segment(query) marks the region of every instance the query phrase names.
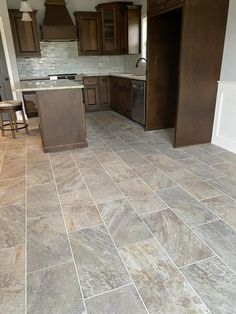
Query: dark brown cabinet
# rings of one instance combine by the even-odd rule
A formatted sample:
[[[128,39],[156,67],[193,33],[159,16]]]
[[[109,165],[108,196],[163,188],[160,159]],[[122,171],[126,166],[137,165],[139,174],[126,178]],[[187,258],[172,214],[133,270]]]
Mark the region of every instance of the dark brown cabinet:
[[[79,43],[79,51],[81,55],[98,55],[102,53],[102,42],[101,21],[101,17],[100,13],[96,12],[75,12],[74,15],[76,20],[76,24],[78,33]]]
[[[148,13],[148,41],[147,50],[148,60],[147,83],[147,105],[146,126],[147,130],[167,128],[175,128],[175,147],[206,143],[211,141],[217,90],[217,82],[220,78],[220,73],[224,42],[229,0],[196,0],[176,1],[172,0],[160,1],[149,0]]]
[[[84,90],[84,100],[86,111],[92,111],[105,110],[110,108],[110,98],[109,81],[109,77],[107,76],[102,76],[100,77],[85,77],[83,78]]]
[[[139,54],[141,47],[141,6],[135,5],[131,2],[114,2],[110,3],[100,4],[96,7],[97,11],[101,13],[102,30],[102,34],[103,52],[105,54]]]
[[[163,12],[177,8],[183,5],[184,0],[149,0],[148,3],[148,15],[150,16],[155,15],[158,13]]]
[[[37,27],[36,16],[37,10],[30,13],[32,20],[31,22],[21,22],[22,13],[17,10],[9,10],[9,14],[10,18],[12,31],[14,42],[16,54],[19,57],[40,57],[41,55],[40,48],[40,44],[39,40]]]
[[[132,80],[127,78],[111,77],[110,82],[111,104],[111,108],[115,111],[129,118],[131,117],[131,109],[133,101],[132,84]]]
[[[74,12],[76,22],[79,40],[79,53],[82,55],[97,55],[104,54],[102,55],[123,54],[139,54],[141,50],[141,5],[133,5],[132,2],[109,2],[111,3],[100,4],[96,6],[97,12]]]

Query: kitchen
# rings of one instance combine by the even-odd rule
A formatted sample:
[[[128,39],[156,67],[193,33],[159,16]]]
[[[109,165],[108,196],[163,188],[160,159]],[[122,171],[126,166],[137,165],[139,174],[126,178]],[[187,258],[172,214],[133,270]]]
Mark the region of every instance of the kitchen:
[[[85,314],[228,313],[236,313],[236,255],[235,242],[236,236],[235,81],[236,5],[234,0],[134,0],[130,2],[101,0],[0,0],[0,111],[4,119],[0,140],[0,312],[12,314]]]

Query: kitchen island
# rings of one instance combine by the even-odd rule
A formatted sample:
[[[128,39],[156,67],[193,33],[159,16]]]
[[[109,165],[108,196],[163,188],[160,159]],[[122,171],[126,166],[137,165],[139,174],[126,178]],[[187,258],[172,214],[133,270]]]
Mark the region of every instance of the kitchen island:
[[[33,91],[36,93],[37,103],[40,125],[40,129],[44,152],[52,152],[81,147],[87,147],[86,134],[85,115],[82,97],[82,91],[83,85],[69,80],[41,80],[37,81],[33,81],[22,81],[17,83],[16,86],[15,91],[20,92],[26,92]]]

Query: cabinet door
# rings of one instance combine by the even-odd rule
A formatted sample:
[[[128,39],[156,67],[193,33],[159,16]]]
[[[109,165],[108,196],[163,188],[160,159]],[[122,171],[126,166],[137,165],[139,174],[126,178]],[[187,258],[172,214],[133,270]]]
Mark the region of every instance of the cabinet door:
[[[99,98],[99,90],[97,85],[90,85],[92,86],[85,87],[84,90],[84,96],[85,106],[87,111],[91,111],[100,109]]]
[[[128,54],[128,10],[126,6],[120,5],[119,5],[117,9],[117,30],[119,38],[120,50],[120,54]]]
[[[113,110],[118,112],[119,108],[118,90],[118,79],[115,77],[110,77],[110,99],[111,107]]]
[[[118,54],[119,52],[119,46],[117,28],[117,20],[116,9],[116,5],[112,4],[106,4],[108,5],[104,5],[98,10],[101,12],[102,22],[102,27],[103,47],[103,53],[106,54]]]
[[[10,19],[11,23],[12,31],[14,42],[16,53],[17,56],[24,57],[37,57],[41,56],[39,39],[37,29],[36,15],[37,11],[34,11],[30,13],[32,20],[31,22],[21,22],[22,13],[17,10],[9,10]]]
[[[80,45],[80,54],[83,55],[98,55],[102,53],[102,49],[101,26],[101,17],[100,13],[96,12],[75,12],[76,22],[76,23],[78,30]]]
[[[101,109],[106,109],[110,107],[110,91],[109,82],[109,78],[108,76],[106,77],[100,77],[99,80],[99,89],[100,103]]]

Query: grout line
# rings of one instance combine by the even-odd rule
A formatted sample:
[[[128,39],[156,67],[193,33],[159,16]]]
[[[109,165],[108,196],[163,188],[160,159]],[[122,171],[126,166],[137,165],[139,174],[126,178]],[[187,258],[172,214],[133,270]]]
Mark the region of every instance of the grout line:
[[[127,273],[128,274],[130,279],[134,286],[147,313],[149,314],[149,312],[146,306],[146,305],[141,297],[141,296],[138,290],[130,273],[124,261],[119,252],[118,248],[115,243],[115,242],[112,237],[103,217],[102,216],[98,208],[97,201],[96,203],[91,192],[79,168],[76,163],[77,168],[80,173],[80,174],[93,201],[103,222],[107,232],[108,233],[111,240],[113,244],[116,249],[117,253],[119,256],[123,264],[125,269],[126,269]],[[101,164],[99,160],[97,161]],[[73,157],[72,155],[73,160],[75,161]],[[103,167],[102,165],[103,169],[106,169]],[[97,157],[96,158],[97,160]]]
[[[100,223],[100,224],[91,225],[86,227],[70,231],[68,231],[69,234],[72,233],[85,230],[87,229],[94,228],[101,226],[104,226],[104,223]],[[100,216],[100,213],[99,214]]]
[[[70,249],[72,257],[73,265],[74,263],[74,268],[76,273],[79,286],[81,295],[83,302],[85,312],[87,313],[86,303],[85,302],[84,298],[80,281],[78,272],[75,261],[74,255],[71,244],[70,239],[68,232],[65,218],[63,210],[59,193],[55,178],[54,172],[52,166],[51,160],[49,154],[48,156],[50,165],[54,182],[58,198],[61,210],[62,218],[63,216],[64,225],[68,241],[68,242]]]
[[[132,281],[131,283],[126,284],[122,286],[120,286],[110,290],[97,294],[96,295],[85,298],[86,301],[90,299],[92,299],[100,296],[106,294],[110,294],[108,293],[113,292],[126,287],[129,286],[133,286],[133,285]]]
[[[208,257],[198,261],[184,265],[179,267],[180,271],[182,268],[188,267],[192,265],[194,265],[205,261],[213,258],[217,258],[217,256],[215,255]]]
[[[195,225],[192,225],[191,228],[194,228],[202,226],[216,222],[221,221],[223,220],[221,218],[220,220],[217,216],[217,219],[213,220],[203,223]]]
[[[192,227],[187,224],[175,211],[172,207],[170,207],[172,210],[187,227],[191,229],[194,234],[216,255],[234,274],[236,274],[235,272],[214,250],[192,229]],[[187,191],[179,185],[176,181],[172,180],[175,184],[200,203],[204,206],[197,198],[193,196]],[[165,175],[170,179],[168,175],[169,174],[166,174],[160,169],[154,165],[147,159],[145,158],[134,149],[137,153],[137,154],[141,156],[146,160],[152,165]],[[218,215],[211,210],[209,209],[215,216],[219,218],[219,220],[222,220]],[[231,229],[233,228],[224,221]],[[128,144],[127,144],[127,145],[131,146]],[[165,202],[164,202],[165,204],[167,203]]]
[[[29,275],[43,271],[56,267],[57,267],[68,264],[73,263],[73,260],[65,262],[64,262],[57,264],[53,265],[43,268],[35,270],[36,271],[27,272],[27,275]]]
[[[130,202],[129,200],[120,189],[119,187],[112,178],[109,174],[110,173],[107,173],[112,180],[116,185],[120,191],[124,196],[127,201],[133,209],[134,211],[141,220],[144,225],[146,226],[153,238],[159,245],[163,250],[168,257],[170,262],[171,263],[175,266],[177,273],[179,273],[183,278],[189,285],[189,286],[198,297],[201,301],[206,307],[209,310],[205,303],[194,288],[192,286],[190,283],[180,270],[174,261],[167,252],[163,246],[159,241],[154,234],[150,229],[143,219],[142,216],[139,215],[135,208]],[[106,172],[107,172],[105,168],[104,168]],[[148,241],[147,239],[146,241]]]
[[[0,253],[3,251],[13,249],[19,247],[25,246],[27,244],[25,243],[19,243],[19,244],[12,246],[1,248],[0,249]]]

